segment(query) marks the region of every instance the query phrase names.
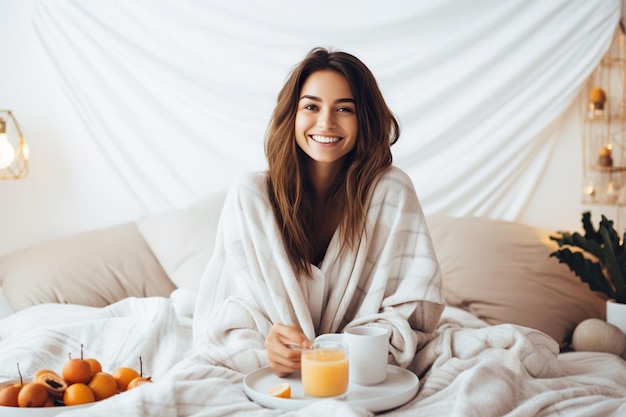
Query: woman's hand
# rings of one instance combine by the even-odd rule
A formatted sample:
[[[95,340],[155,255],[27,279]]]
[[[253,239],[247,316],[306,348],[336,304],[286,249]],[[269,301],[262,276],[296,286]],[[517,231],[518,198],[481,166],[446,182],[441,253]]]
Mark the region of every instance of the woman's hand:
[[[282,324],[274,324],[271,328],[265,341],[265,345],[271,369],[277,376],[282,377],[286,376],[299,369],[300,369],[300,359],[301,351],[291,348],[287,345],[295,345],[304,348],[310,348],[311,344],[308,338],[305,336],[300,328],[295,326],[289,326]]]

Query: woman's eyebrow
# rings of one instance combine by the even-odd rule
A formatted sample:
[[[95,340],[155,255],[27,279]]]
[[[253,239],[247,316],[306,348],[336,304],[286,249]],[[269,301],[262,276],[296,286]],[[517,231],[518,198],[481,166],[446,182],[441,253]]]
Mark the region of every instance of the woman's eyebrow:
[[[302,95],[299,100],[308,99],[315,101],[322,102],[321,98],[315,96],[307,95]],[[352,98],[341,98],[334,101],[336,103],[341,103],[348,102],[355,103],[355,100]]]

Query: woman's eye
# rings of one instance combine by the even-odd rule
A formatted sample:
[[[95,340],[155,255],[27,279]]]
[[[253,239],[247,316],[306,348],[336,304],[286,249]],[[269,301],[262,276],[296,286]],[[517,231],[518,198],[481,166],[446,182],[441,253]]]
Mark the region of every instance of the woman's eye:
[[[340,112],[349,112],[353,113],[355,111],[352,108],[348,107],[342,107],[337,110]]]
[[[312,104],[308,104],[310,105],[306,105],[305,104],[304,109],[309,110],[317,110],[317,106]]]

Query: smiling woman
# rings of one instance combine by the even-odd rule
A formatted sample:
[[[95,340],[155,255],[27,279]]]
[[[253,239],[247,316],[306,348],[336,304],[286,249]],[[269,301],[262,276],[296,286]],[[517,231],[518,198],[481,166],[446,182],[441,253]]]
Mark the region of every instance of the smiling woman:
[[[286,376],[300,369],[300,351],[292,349],[292,344],[307,349],[318,334],[343,331],[354,326],[368,325],[385,328],[389,333],[388,355],[392,364],[407,367],[432,334],[442,311],[441,275],[424,216],[413,185],[408,175],[392,164],[391,146],[397,141],[400,133],[397,120],[387,105],[372,73],[362,61],[346,52],[315,48],[292,70],[279,94],[266,136],[267,171],[248,174],[231,187],[222,212],[215,252],[204,273],[198,299],[209,300],[220,294],[214,303],[206,303],[194,313],[194,335],[203,346],[209,346],[207,359],[241,372],[248,372],[266,365],[278,376]],[[239,352],[243,343],[247,348],[235,361],[228,359],[235,348]],[[234,321],[217,319],[231,316]]]
[[[331,70],[323,70],[312,73],[302,87],[300,102],[296,113],[295,130],[297,144],[312,160],[319,163],[310,164],[311,168],[317,170],[315,176],[319,176],[323,183],[317,184],[316,191],[321,191],[324,184],[328,185],[334,173],[332,167],[340,168],[339,160],[354,148],[356,142],[358,127],[354,98],[348,81],[341,73]]]
[[[312,50],[294,70],[280,92],[266,139],[266,153],[269,165],[268,180],[271,191],[271,201],[281,227],[282,236],[288,248],[289,259],[298,272],[311,272],[310,265],[320,264],[337,227],[348,244],[354,243],[363,226],[369,189],[378,175],[392,164],[391,145],[397,142],[400,132],[399,125],[384,99],[373,74],[363,62],[353,55],[340,51],[331,52],[321,47]]]

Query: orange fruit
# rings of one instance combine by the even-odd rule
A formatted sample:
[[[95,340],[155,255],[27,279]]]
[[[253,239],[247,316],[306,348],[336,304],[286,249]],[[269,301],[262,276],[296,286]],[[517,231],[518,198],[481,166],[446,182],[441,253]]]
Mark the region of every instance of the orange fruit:
[[[130,381],[128,385],[127,390],[129,390],[146,383],[152,383],[151,377],[147,377],[139,376]]]
[[[18,403],[19,407],[43,407],[48,400],[48,389],[43,384],[32,382],[24,385],[19,392],[17,398]]]
[[[87,383],[93,375],[91,364],[87,361],[82,359],[72,358],[67,361],[63,368],[62,372],[62,376],[65,381],[69,384],[82,383]]]
[[[55,398],[62,398],[63,393],[68,386],[64,379],[63,379],[55,373],[51,371],[42,370],[37,372],[35,378],[33,378],[33,382],[37,382],[43,384],[48,390],[51,396]]]
[[[126,367],[120,367],[112,372],[112,375],[116,381],[118,389],[118,392],[122,392],[126,391],[130,382],[134,379],[141,376],[138,371],[132,368]]]
[[[90,363],[92,370],[92,371],[94,375],[99,372],[102,372],[102,367],[100,363],[97,359],[93,358],[85,358],[84,360]]]
[[[108,398],[116,394],[118,389],[117,383],[115,379],[111,374],[104,372],[99,372],[94,374],[88,385],[93,391],[95,396],[95,400],[98,401]]]
[[[95,401],[95,395],[91,388],[83,383],[74,383],[68,387],[65,391],[63,395],[63,401],[66,406],[76,405],[90,403]]]
[[[269,394],[272,396],[280,398],[291,398],[291,389],[289,384],[287,383],[281,383],[269,389]]]
[[[18,395],[23,385],[19,384],[12,384],[4,386],[0,390],[0,406],[7,406],[18,407]]]
[[[45,369],[41,369],[36,372],[33,377],[33,381],[35,381],[43,374],[52,374],[58,376],[59,376],[59,374],[53,370],[44,368]]]

